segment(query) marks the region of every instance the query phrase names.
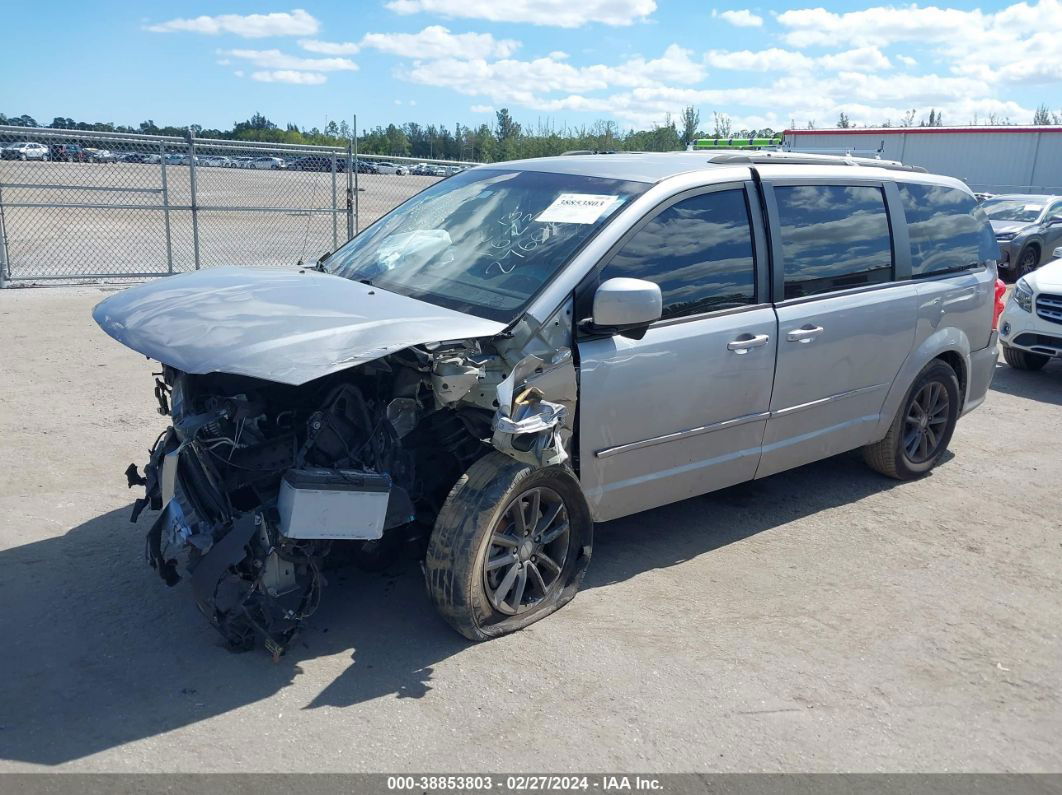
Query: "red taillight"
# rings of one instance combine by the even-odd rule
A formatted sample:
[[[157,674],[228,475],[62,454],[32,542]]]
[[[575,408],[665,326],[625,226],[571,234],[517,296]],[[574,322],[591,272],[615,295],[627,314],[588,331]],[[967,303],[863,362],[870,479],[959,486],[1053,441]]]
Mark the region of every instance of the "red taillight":
[[[1006,285],[1002,280],[997,278],[995,286],[995,296],[994,311],[992,329],[997,330],[1000,317],[1004,309],[1004,296],[1006,292]]]

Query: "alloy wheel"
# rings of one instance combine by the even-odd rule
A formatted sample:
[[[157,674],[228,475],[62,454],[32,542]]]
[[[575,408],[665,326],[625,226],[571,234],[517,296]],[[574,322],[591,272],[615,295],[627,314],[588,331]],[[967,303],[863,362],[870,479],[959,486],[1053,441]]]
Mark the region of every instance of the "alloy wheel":
[[[939,452],[944,440],[949,417],[950,399],[945,385],[938,381],[930,381],[922,386],[914,396],[909,404],[905,419],[903,442],[905,453],[910,463],[919,464],[931,459]]]
[[[515,615],[527,611],[547,598],[559,585],[569,552],[570,527],[568,514],[563,499],[553,490],[544,486],[527,490],[512,500],[502,514],[492,532],[483,567],[483,583],[489,602],[496,611],[507,615]]]

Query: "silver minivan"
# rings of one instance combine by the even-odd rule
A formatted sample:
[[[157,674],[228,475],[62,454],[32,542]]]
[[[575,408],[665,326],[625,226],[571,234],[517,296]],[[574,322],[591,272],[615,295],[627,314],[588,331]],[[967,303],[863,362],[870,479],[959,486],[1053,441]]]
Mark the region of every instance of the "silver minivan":
[[[340,560],[379,570],[403,554],[421,558],[429,597],[445,619],[467,638],[484,639],[524,627],[572,600],[592,554],[593,525],[862,447],[869,466],[894,479],[919,478],[941,461],[958,418],[984,401],[996,364],[997,243],[969,188],[959,181],[884,161],[767,152],[691,153],[559,156],[476,167],[429,186],[310,268],[286,270],[222,268],[175,276],[110,296],[93,313],[108,335],[163,365],[154,394],[172,424],[155,443],[143,474],[131,464],[126,477],[147,490],[134,508],[160,511],[147,534],[148,559],[170,586],[187,578],[200,609],[236,648],[263,645],[279,655],[320,600],[325,566]]]

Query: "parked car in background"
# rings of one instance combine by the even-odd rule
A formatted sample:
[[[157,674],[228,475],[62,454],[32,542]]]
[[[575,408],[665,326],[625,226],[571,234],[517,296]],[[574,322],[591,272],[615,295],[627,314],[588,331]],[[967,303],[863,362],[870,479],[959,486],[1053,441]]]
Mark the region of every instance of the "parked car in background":
[[[292,170],[323,172],[331,172],[333,167],[333,158],[328,156],[308,156],[296,159],[289,164],[288,168]],[[347,169],[347,161],[345,157],[338,157],[334,158],[335,166],[336,173],[345,173]]]
[[[985,400],[997,359],[995,242],[987,218],[962,182],[886,161],[774,152],[720,153],[691,152],[538,158],[475,168],[440,181],[400,205],[319,263],[319,269],[212,268],[134,287],[102,300],[93,316],[107,334],[164,366],[154,396],[173,424],[156,440],[143,479],[132,466],[127,480],[147,486],[136,507],[160,511],[147,536],[148,559],[169,586],[188,576],[201,610],[232,645],[243,649],[258,642],[278,656],[322,594],[324,561],[343,540],[378,565],[384,548],[420,551],[429,599],[456,631],[477,641],[504,635],[550,614],[573,599],[592,555],[594,525],[860,448],[870,468],[900,481],[925,476],[944,459],[957,421]]]
[[[1013,279],[1017,279],[1035,270],[1054,249],[1062,244],[1062,196],[1050,196],[1030,194],[995,195],[981,204],[990,221],[1001,251],[999,267]]]
[[[431,169],[428,164],[423,162],[415,165],[411,168],[411,174],[419,176],[427,176],[431,174]]]
[[[198,164],[207,167],[228,167],[230,163],[230,159],[228,157],[216,155],[208,155],[206,156],[200,156]]]
[[[405,175],[409,173],[407,166],[397,164],[390,162],[384,161],[374,163],[377,173],[393,175]]]
[[[448,169],[444,166],[439,165],[437,166],[430,166],[431,176],[446,177],[450,175]]]
[[[1016,282],[1001,318],[1000,333],[1004,359],[1010,366],[1024,370],[1039,370],[1052,358],[1062,357],[1062,247],[1056,247],[1052,253],[1053,260],[1034,271],[1020,277]]]
[[[357,160],[355,163],[355,168],[358,173],[374,174],[378,174],[379,171],[375,162],[361,160]]]
[[[85,148],[77,144],[52,144],[47,158],[55,162],[88,162],[90,158]]]
[[[286,167],[286,163],[282,158],[270,156],[261,156],[253,159],[251,167],[256,169],[271,170],[279,170]]]
[[[42,144],[34,142],[17,142],[9,145],[0,150],[0,158],[11,160],[38,160],[43,161],[48,159],[49,155],[49,151],[48,147]]]
[[[109,150],[96,148],[86,148],[85,151],[88,157],[89,162],[98,163],[114,163],[118,161],[118,156],[113,152]]]
[[[246,169],[253,168],[253,164],[254,158],[246,156],[232,158],[236,168]]]

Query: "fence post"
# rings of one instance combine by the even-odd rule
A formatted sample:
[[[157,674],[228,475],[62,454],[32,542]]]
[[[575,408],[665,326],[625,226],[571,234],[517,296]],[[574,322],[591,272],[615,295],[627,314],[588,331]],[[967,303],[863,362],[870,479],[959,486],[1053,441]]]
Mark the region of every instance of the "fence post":
[[[337,154],[334,148],[331,154],[332,201],[332,238],[333,238],[331,250],[334,251],[338,248],[338,214],[337,191]]]
[[[354,113],[353,120],[353,133],[352,156],[353,184],[354,208],[354,236],[360,231],[359,200],[358,175],[359,174],[357,157],[358,153],[357,146],[358,141],[357,134],[357,117]]]
[[[196,174],[195,135],[193,127],[189,126],[188,133],[188,159],[190,170],[190,197],[192,224],[194,260],[195,271],[200,269],[200,252],[198,222],[198,208]]]
[[[347,178],[346,197],[347,239],[350,240],[354,235],[354,192],[353,188],[354,182],[354,163],[352,153],[351,144],[348,140],[347,155]]]
[[[9,265],[6,228],[4,221],[3,199],[2,188],[0,186],[0,290],[9,286]]]
[[[167,264],[167,271],[170,276],[174,273],[173,267],[170,210],[169,207],[166,154],[164,142],[160,141],[159,146],[161,169],[161,182],[163,206]]]

